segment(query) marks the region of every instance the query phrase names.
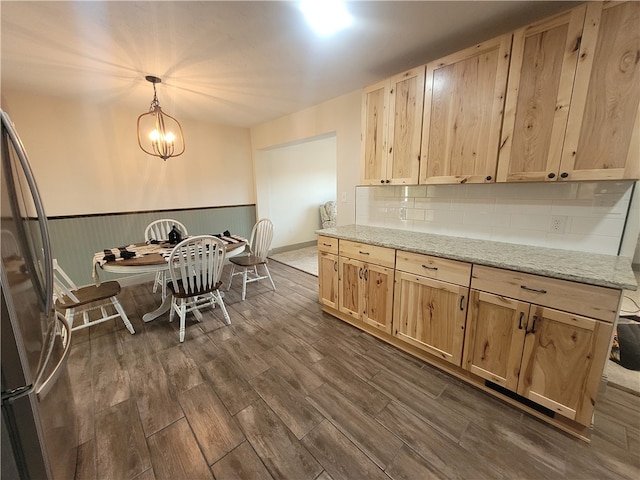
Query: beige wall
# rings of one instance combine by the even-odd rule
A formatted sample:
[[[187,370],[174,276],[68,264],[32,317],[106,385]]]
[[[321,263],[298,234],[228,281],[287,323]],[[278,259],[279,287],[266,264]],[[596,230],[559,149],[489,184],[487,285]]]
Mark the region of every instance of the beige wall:
[[[332,132],[336,134],[337,179],[338,225],[355,224],[355,187],[360,179],[360,153],[361,91],[359,90],[290,115],[251,128],[251,138],[254,162],[259,156],[258,151],[302,141]],[[261,216],[259,197],[258,199],[258,216]]]
[[[136,136],[136,119],[148,106],[142,105],[139,111],[97,105],[3,89],[2,94],[2,108],[9,113],[26,148],[48,216],[140,211],[251,204],[255,203],[253,168],[249,130],[180,118],[185,136],[186,150],[182,156],[165,161],[147,155],[139,149]]]

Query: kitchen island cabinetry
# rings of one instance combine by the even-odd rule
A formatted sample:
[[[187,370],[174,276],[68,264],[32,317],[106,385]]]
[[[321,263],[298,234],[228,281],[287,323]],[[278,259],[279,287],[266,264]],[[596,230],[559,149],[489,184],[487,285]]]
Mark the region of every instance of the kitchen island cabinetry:
[[[426,352],[458,366],[461,364],[471,269],[471,264],[453,261],[409,252],[397,251],[396,260],[393,329],[394,336]]]
[[[425,72],[424,65],[396,75],[388,79],[365,88],[363,92],[362,112],[361,167],[361,180],[364,185],[399,184],[418,184]]]
[[[319,301],[324,305],[338,309],[338,239],[328,237],[318,236],[318,268],[319,290]]]
[[[482,266],[474,266],[463,364],[465,369],[524,397],[554,412],[584,425],[589,425],[601,376],[610,346],[614,321],[621,293],[612,289],[590,286]],[[583,313],[590,313],[599,318],[590,318],[570,311],[574,305]],[[566,312],[549,307],[549,305],[563,308]]]
[[[584,439],[589,437],[594,407],[618,314],[623,290],[637,287],[628,258],[436,235],[383,228],[353,225],[319,230],[319,256],[326,255],[325,236],[338,242],[338,308],[324,301],[322,310],[565,431]],[[319,277],[321,291],[325,291],[325,276]]]
[[[420,175],[420,184],[447,183],[480,183],[495,182],[498,154],[510,56],[512,34],[506,34],[429,63],[426,72]]]
[[[395,251],[391,249],[353,242],[345,241],[339,241],[339,310],[357,320],[390,334],[392,326],[393,291]]]

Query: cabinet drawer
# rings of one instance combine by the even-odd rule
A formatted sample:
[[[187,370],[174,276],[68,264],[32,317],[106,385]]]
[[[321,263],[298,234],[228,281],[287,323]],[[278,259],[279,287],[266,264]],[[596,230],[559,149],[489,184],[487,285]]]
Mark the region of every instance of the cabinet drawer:
[[[617,313],[620,299],[621,291],[609,288],[585,284],[496,268],[474,265],[473,270],[471,284],[472,289],[488,292],[532,303],[611,322],[615,320]]]
[[[329,253],[338,254],[338,246],[339,242],[337,238],[330,237],[324,236],[318,236],[318,251],[321,251]]]
[[[366,262],[375,264],[391,268],[394,268],[395,262],[395,249],[344,240],[339,242],[339,252],[340,256],[348,257]]]
[[[471,271],[471,264],[463,262],[426,255],[398,250],[396,253],[396,269],[409,273],[423,276],[463,286],[468,287],[470,283]]]

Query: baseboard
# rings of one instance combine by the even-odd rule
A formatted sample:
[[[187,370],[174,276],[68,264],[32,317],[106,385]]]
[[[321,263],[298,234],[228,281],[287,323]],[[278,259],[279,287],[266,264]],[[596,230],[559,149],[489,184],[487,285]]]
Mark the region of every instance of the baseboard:
[[[299,249],[303,248],[317,245],[317,240],[310,241],[301,243],[274,248],[269,251],[269,255],[271,255],[285,252]]]

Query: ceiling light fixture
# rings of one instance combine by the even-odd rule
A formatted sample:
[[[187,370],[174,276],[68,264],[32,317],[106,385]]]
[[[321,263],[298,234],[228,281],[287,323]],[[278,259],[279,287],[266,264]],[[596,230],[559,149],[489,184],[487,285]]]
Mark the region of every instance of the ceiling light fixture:
[[[149,111],[139,116],[137,122],[137,133],[139,146],[146,153],[150,155],[159,157],[166,161],[169,157],[176,157],[182,154],[185,149],[184,137],[180,123],[173,117],[163,112],[158,101],[156,91],[156,84],[161,82],[160,78],[153,76],[146,76],[145,79],[153,84],[154,94]]]
[[[304,0],[300,2],[300,7],[307,21],[314,30],[320,35],[327,36],[332,34],[347,27],[352,23],[353,19],[347,10],[344,4],[341,0]]]

